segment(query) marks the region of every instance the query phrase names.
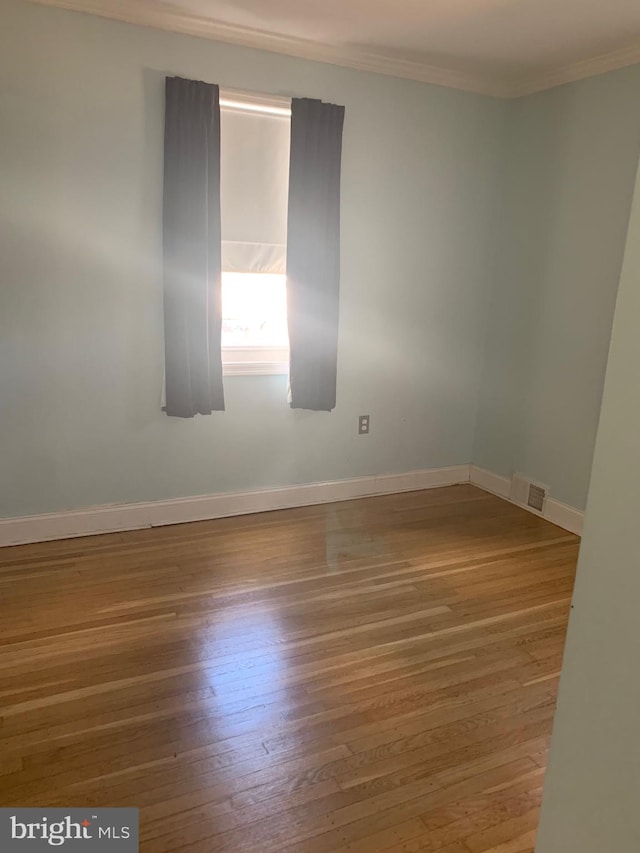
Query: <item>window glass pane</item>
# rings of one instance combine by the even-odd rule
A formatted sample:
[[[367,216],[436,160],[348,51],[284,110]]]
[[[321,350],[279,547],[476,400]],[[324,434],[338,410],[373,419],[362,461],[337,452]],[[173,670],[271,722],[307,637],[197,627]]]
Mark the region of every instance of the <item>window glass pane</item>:
[[[241,273],[222,272],[222,346],[288,346],[286,299],[286,276],[277,274]]]

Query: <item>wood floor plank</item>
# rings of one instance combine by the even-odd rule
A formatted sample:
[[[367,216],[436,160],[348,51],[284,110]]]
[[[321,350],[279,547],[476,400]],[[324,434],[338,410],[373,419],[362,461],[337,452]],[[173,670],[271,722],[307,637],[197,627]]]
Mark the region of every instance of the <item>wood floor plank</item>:
[[[16,806],[139,806],[142,853],[242,851],[301,853],[529,853],[533,847],[579,539],[469,484],[192,524],[0,549],[0,804]]]

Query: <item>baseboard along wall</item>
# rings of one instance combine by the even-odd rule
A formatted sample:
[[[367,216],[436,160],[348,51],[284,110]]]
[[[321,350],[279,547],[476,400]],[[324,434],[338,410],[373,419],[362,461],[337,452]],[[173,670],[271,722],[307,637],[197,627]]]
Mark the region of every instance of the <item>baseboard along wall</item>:
[[[104,505],[83,509],[12,518],[0,519],[0,546],[20,544],[181,523],[346,500],[354,498],[426,489],[469,482],[469,464],[395,474],[363,477],[250,491],[240,491],[156,501],[114,505]]]
[[[0,547],[182,523],[303,506],[341,501],[355,498],[427,489],[470,482],[483,489],[508,500],[511,481],[507,478],[468,464],[394,474],[372,476],[251,491],[242,491],[137,503],[98,506],[84,509],[0,519]],[[558,501],[548,498],[542,517],[574,533],[581,534],[583,513]]]
[[[579,510],[553,498],[548,497],[545,502],[543,512],[539,513],[524,504],[511,500],[510,496],[512,483],[511,479],[479,467],[470,465],[470,482],[479,487],[519,506],[581,537],[584,523],[584,512]]]

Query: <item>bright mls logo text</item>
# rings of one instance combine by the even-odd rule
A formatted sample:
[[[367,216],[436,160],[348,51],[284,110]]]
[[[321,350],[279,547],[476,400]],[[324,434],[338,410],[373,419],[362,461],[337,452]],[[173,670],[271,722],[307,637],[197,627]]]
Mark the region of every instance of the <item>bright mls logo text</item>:
[[[44,851],[54,848],[62,848],[70,853],[87,853],[95,849],[105,853],[138,853],[138,810],[134,808],[94,808],[89,810],[82,808],[42,808],[0,808],[0,853],[10,853],[21,850]]]
[[[88,840],[96,837],[92,822],[85,818],[81,823],[73,822],[70,816],[66,816],[63,820],[50,823],[46,817],[41,818],[41,822],[25,823],[18,821],[15,815],[10,817],[11,825],[11,840],[46,840],[49,845],[56,846],[64,845],[65,841],[81,839]],[[97,838],[118,838],[127,839],[131,836],[129,827],[97,827]]]

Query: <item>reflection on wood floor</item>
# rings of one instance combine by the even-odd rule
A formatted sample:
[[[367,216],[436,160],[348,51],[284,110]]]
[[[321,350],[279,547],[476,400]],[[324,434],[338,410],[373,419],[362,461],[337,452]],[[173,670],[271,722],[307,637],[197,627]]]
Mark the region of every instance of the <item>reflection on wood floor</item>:
[[[245,851],[301,853],[412,851],[451,853],[519,853],[532,852],[579,540],[575,536],[474,487],[465,485],[263,514],[0,550],[0,738],[0,806],[139,806],[142,853]]]

